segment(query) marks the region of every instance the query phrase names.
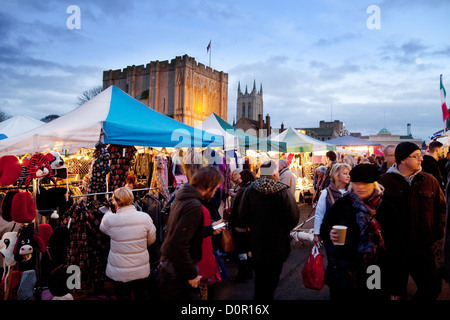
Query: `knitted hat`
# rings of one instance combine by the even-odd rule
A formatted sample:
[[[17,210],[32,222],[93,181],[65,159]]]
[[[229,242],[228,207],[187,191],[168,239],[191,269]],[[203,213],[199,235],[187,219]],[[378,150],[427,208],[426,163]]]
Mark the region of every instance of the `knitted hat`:
[[[0,158],[0,185],[5,186],[11,185],[17,182],[20,176],[22,169],[18,158],[14,155],[5,155]]]
[[[19,192],[14,195],[11,206],[11,217],[13,221],[20,223],[30,223],[35,219],[36,215],[36,207],[31,195],[29,192]]]
[[[397,164],[398,164],[403,160],[410,156],[413,152],[420,149],[417,145],[411,142],[405,141],[407,142],[402,142],[396,146],[395,151],[395,159]]]
[[[5,221],[12,222],[13,220],[11,216],[11,209],[12,201],[14,197],[19,191],[17,190],[11,190],[7,192],[2,203],[2,217]]]
[[[27,168],[27,176],[24,183],[25,186],[28,186],[32,180],[32,179],[37,178],[41,178],[47,175],[49,179],[56,183],[50,163],[50,161],[54,161],[54,156],[50,153],[45,155],[37,152],[30,159],[30,163]]]
[[[38,227],[38,233],[40,238],[44,241],[46,246],[48,246],[49,240],[51,235],[53,231],[52,227],[48,224],[40,224]]]
[[[380,176],[379,172],[375,165],[374,165],[367,163],[363,163],[355,166],[350,172],[351,182],[357,182],[372,183],[378,180],[379,180]]]

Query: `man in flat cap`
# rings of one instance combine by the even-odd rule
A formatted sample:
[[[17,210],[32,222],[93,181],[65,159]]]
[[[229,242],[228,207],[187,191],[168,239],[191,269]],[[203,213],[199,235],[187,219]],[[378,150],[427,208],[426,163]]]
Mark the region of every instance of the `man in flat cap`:
[[[436,300],[441,291],[442,279],[438,272],[435,259],[436,250],[442,250],[441,244],[437,249],[437,243],[442,243],[446,219],[446,206],[445,197],[436,179],[430,174],[421,171],[422,158],[420,149],[416,144],[409,142],[402,142],[395,148],[395,155],[396,163],[380,178],[379,183],[385,188],[380,207],[375,216],[379,222],[385,242],[387,263],[384,275],[388,278],[384,283],[388,285],[391,298],[397,300],[406,298],[408,279],[410,275],[418,287],[413,299],[432,300]]]

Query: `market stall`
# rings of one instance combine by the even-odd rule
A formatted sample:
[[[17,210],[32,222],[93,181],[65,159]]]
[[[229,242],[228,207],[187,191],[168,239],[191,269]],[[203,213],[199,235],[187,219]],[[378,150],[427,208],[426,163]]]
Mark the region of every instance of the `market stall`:
[[[374,154],[374,150],[382,148],[381,144],[373,142],[369,140],[359,138],[347,135],[349,136],[343,136],[328,140],[327,142],[336,145],[337,147],[352,151],[357,153],[361,155],[369,155]]]
[[[8,119],[4,121],[0,122],[0,135],[1,135],[0,139],[5,139],[9,137],[13,137],[25,132],[41,126],[45,124],[45,123],[39,120],[29,117],[25,115],[18,115]]]
[[[13,223],[20,228],[0,241],[0,248],[5,249],[11,241],[19,241],[20,237],[26,235],[39,240],[25,262],[17,258],[11,259],[0,286],[5,292],[5,299],[11,298],[14,284],[22,291],[32,292],[31,296],[17,296],[19,300],[42,299],[42,289],[51,284],[54,269],[69,265],[77,266],[81,274],[81,283],[73,288],[84,292],[89,289],[99,290],[106,281],[105,270],[106,258],[109,248],[109,241],[98,229],[103,213],[99,208],[106,206],[114,210],[109,195],[117,188],[131,182],[137,205],[151,216],[157,228],[157,237],[151,256],[157,259],[163,233],[163,206],[168,202],[172,190],[186,181],[187,174],[204,165],[204,159],[225,157],[223,153],[223,136],[207,133],[180,123],[145,106],[116,87],[112,86],[74,110],[46,124],[14,137],[0,141],[0,184],[3,195],[2,216],[7,223]],[[226,178],[221,190],[227,194],[230,173],[225,161],[216,164]],[[19,288],[24,268],[34,274],[27,288]],[[7,214],[8,210],[13,214],[25,206],[28,210],[25,218]],[[157,266],[158,261],[153,260],[152,265]],[[27,199],[18,199],[27,194]]]
[[[332,144],[323,142],[308,136],[291,127],[290,127],[278,135],[271,136],[271,140],[286,142],[287,146],[287,153],[285,156],[289,163],[289,168],[297,176],[297,184],[295,198],[300,201],[311,198],[314,193],[313,183],[315,170],[321,163],[325,163],[325,156],[326,152],[331,150],[335,151],[336,147]]]
[[[219,135],[224,137],[224,148],[225,152],[230,153],[232,158],[236,159],[233,169],[235,167],[239,167],[239,161],[241,165],[246,157],[255,160],[251,165],[256,165],[260,164],[261,158],[267,159],[271,158],[276,154],[287,152],[287,144],[282,141],[261,138],[246,133],[241,130],[234,127],[218,116],[214,113],[210,113],[212,114],[200,124],[197,129],[210,133],[214,135]]]

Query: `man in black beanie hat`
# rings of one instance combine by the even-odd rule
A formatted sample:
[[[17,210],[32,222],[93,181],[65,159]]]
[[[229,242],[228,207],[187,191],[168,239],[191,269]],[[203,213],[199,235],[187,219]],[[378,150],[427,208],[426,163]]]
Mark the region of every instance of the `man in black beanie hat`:
[[[418,289],[413,298],[425,300],[436,300],[441,291],[442,279],[439,275],[435,260],[435,252],[443,248],[437,248],[437,243],[443,239],[446,219],[446,207],[445,198],[437,180],[431,175],[421,171],[422,156],[420,148],[412,142],[402,142],[395,148],[395,155],[396,163],[380,178],[379,183],[385,188],[380,208],[377,212],[376,217],[380,224],[386,247],[386,258],[387,264],[385,268],[386,282],[391,298],[396,300],[406,298],[408,279],[410,274]]]

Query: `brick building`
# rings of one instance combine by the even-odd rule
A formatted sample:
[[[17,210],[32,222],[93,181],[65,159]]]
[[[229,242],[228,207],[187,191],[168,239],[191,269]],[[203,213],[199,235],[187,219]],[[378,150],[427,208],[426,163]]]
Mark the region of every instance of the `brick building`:
[[[103,89],[115,85],[144,104],[157,111],[185,124],[196,127],[213,112],[223,119],[227,119],[228,87],[228,74],[211,68],[196,62],[194,58],[185,55],[168,61],[152,61],[146,65],[130,66],[123,69],[103,71]]]

